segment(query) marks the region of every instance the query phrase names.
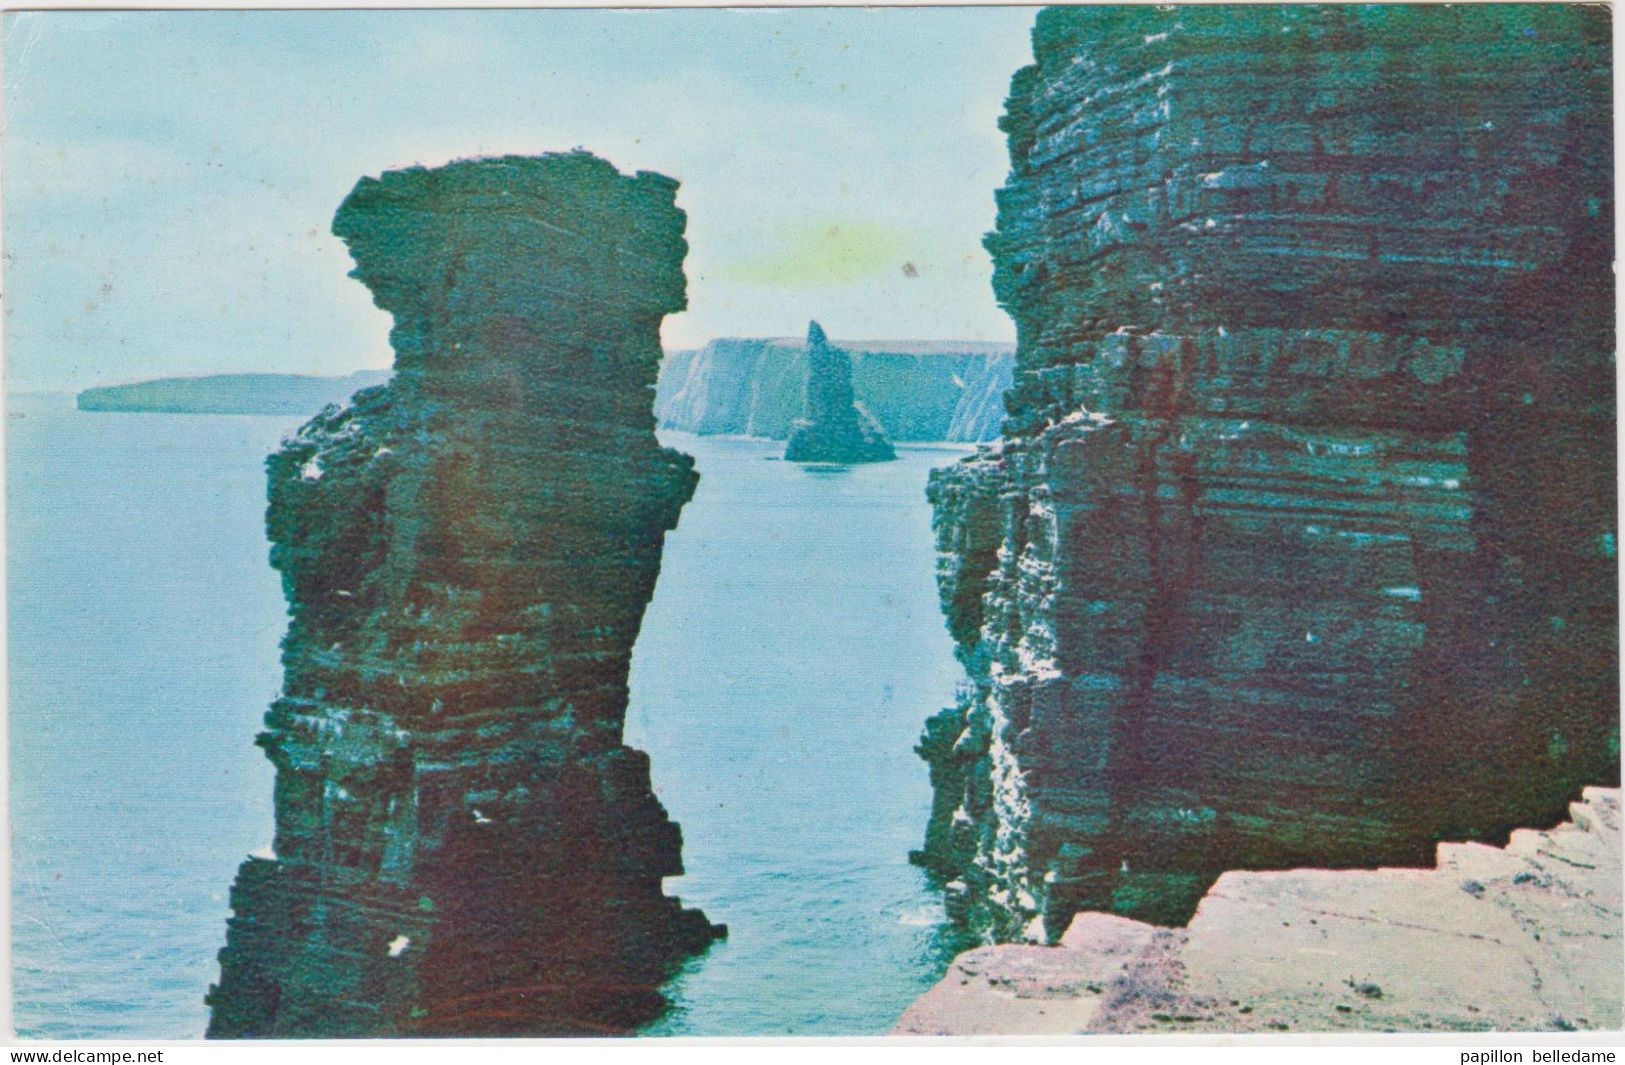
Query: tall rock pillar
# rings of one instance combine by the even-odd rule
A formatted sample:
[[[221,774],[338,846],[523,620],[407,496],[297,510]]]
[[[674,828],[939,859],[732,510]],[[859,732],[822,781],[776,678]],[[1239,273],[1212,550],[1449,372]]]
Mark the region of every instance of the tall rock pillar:
[[[647,756],[621,742],[630,654],[659,570],[663,540],[698,481],[690,458],[657,444],[651,410],[662,316],[685,307],[683,213],[674,206],[676,182],[653,173],[624,176],[603,160],[581,153],[462,161],[361,180],[333,222],[379,306],[394,315],[395,378],[315,417],[268,460],[271,561],[282,575],[292,617],[283,646],[285,682],[258,741],[276,767],[274,859],[250,858],[237,877],[208,1034],[218,1037],[623,1033],[658,1012],[663,979],[723,931],[662,893],[662,878],[681,873],[680,833],[651,791]]]
[[[852,362],[846,352],[829,344],[823,329],[817,322],[810,322],[807,339],[807,372],[804,417],[793,424],[784,458],[788,461],[847,464],[889,461],[896,457],[893,447],[876,421],[863,406],[856,401],[852,383]]]

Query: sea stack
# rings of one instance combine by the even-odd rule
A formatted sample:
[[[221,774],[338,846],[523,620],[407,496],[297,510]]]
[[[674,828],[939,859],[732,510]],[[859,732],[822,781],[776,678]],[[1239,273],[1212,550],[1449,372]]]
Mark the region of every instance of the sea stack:
[[[1221,870],[1431,864],[1438,840],[1502,840],[1512,826],[1552,826],[1584,786],[1618,782],[1618,720],[1610,23],[1605,7],[1563,5],[1471,5],[1074,7],[1042,11],[1033,34],[1035,63],[1015,74],[1004,118],[1012,166],[990,238],[997,296],[1018,327],[1018,365],[1002,442],[932,476],[942,606],[973,685],[961,702],[931,719],[921,744],[937,794],[921,862],[942,878],[951,908],[990,939],[1056,939],[1080,909],[1181,926]]]
[[[393,315],[394,379],[314,418],[268,460],[271,562],[282,574],[292,619],[283,646],[285,682],[258,741],[276,767],[274,857],[250,857],[235,882],[220,981],[210,994],[212,1038],[627,1033],[660,1011],[659,987],[677,964],[724,932],[662,892],[662,878],[682,873],[680,833],[651,791],[648,757],[622,743],[629,659],[659,569],[663,541],[698,482],[689,457],[657,444],[651,408],[662,316],[685,307],[685,216],[674,204],[677,182],[652,172],[626,176],[590,153],[466,160],[361,180],[334,220],[377,304]]]
[[[852,390],[890,441],[983,443],[997,438],[1005,415],[1003,396],[1013,381],[1014,344],[979,341],[871,341],[846,342],[841,346],[850,362]],[[718,338],[695,350],[667,350],[654,401],[659,426],[698,434],[745,435],[786,441],[806,408],[808,348],[803,337],[787,338]]]
[[[787,461],[844,465],[895,460],[894,449],[878,424],[855,398],[851,381],[852,373],[851,361],[846,352],[830,345],[821,326],[814,320],[809,325],[807,340],[807,375],[805,417],[794,423],[784,457]]]

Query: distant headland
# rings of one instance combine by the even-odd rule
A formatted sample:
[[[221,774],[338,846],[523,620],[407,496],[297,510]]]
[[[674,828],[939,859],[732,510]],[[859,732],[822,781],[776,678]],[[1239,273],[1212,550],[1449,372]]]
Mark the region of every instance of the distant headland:
[[[320,376],[265,373],[249,373],[155,379],[127,384],[90,388],[77,393],[77,406],[80,411],[99,412],[258,415],[310,415],[331,404],[342,404],[358,390],[384,384],[392,374],[390,370],[367,370],[343,376]]]

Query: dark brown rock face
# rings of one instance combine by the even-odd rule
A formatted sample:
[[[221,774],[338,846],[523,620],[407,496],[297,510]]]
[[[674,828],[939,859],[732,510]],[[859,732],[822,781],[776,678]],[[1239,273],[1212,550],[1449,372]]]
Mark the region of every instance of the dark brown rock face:
[[[249,859],[240,870],[209,1032],[217,1037],[623,1032],[660,1009],[659,986],[677,963],[722,932],[662,892],[661,879],[681,872],[680,833],[651,792],[647,756],[622,744],[629,657],[659,569],[663,540],[698,481],[690,458],[657,445],[651,409],[662,316],[685,307],[683,215],[674,205],[675,182],[656,174],[621,175],[608,163],[581,152],[400,170],[358,183],[334,222],[378,304],[394,316],[395,378],[312,420],[269,461],[269,532],[290,605],[283,688],[259,741],[277,768],[275,860]]]
[[[992,938],[1057,935],[1079,908],[1181,924],[1217,872],[1231,868],[1427,863],[1437,839],[1496,839],[1516,824],[1553,824],[1583,784],[1617,780],[1618,719],[1609,19],[1605,9],[1572,5],[1075,8],[1042,12],[1034,34],[1036,63],[1016,74],[1004,120],[1013,164],[990,239],[998,297],[1019,326],[1018,370],[1003,442],[933,477],[943,606],[975,690],[930,721],[922,745],[937,797],[921,860],[945,879],[956,910]]]

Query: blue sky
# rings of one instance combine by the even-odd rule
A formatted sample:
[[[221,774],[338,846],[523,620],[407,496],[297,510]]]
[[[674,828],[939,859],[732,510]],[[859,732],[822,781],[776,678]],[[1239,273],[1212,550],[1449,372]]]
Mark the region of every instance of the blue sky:
[[[388,319],[347,274],[351,261],[329,229],[332,212],[358,177],[413,163],[436,164],[459,156],[588,148],[627,170],[653,169],[678,177],[689,220],[689,311],[666,320],[668,346],[695,346],[715,336],[792,335],[817,317],[835,337],[1009,339],[1014,332],[989,292],[990,266],[981,245],[1008,162],[996,123],[1012,72],[1028,61],[1032,8],[625,11],[16,12],[5,16],[5,329],[7,388],[64,390],[153,376],[247,370],[333,374],[389,364]]]

